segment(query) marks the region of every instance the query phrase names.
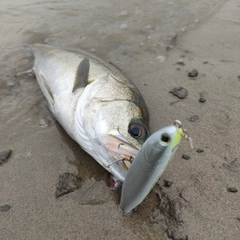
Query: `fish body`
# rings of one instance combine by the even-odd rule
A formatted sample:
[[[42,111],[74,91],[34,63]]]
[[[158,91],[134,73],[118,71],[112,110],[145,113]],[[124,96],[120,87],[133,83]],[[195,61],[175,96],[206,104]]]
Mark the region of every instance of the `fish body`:
[[[149,132],[149,114],[148,109],[140,93],[137,89],[122,73],[119,69],[110,64],[105,62],[94,55],[83,50],[71,50],[45,45],[38,44],[31,47],[34,57],[34,63],[33,70],[40,86],[48,102],[51,111],[57,120],[71,137],[88,153],[119,180],[123,182],[127,174],[128,168],[125,160],[129,159],[136,156],[143,143],[147,139]]]
[[[140,204],[150,191],[156,183],[166,168],[173,156],[177,149],[182,137],[183,131],[182,127],[180,122],[176,120],[174,125],[163,128],[156,132],[151,135],[142,146],[130,167],[122,187],[122,194],[121,198],[120,207],[124,212],[128,213],[132,211],[136,206]]]

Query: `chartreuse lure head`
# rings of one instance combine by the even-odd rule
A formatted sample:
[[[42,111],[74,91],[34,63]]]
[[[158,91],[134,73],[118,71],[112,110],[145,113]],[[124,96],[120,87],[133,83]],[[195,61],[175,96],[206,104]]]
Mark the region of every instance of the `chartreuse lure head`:
[[[129,169],[122,187],[122,194],[121,198],[120,207],[124,212],[128,213],[139,204],[140,204],[150,191],[156,183],[166,168],[170,161],[174,155],[178,147],[184,132],[181,125],[180,121],[176,120],[173,125],[163,128],[157,131],[150,136],[142,146],[138,153],[134,159]]]

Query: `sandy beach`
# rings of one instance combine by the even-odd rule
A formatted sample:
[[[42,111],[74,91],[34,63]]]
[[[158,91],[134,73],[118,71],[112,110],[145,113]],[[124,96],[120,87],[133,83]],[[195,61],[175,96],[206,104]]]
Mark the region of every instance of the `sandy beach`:
[[[239,129],[240,123],[240,4],[237,0],[219,1],[202,1],[192,4],[188,1],[174,1],[167,3],[160,1],[150,1],[148,5],[143,1],[131,1],[116,8],[118,1],[92,1],[90,5],[85,1],[70,1],[42,2],[22,0],[18,4],[5,1],[0,2],[2,20],[0,24],[1,44],[0,53],[0,152],[11,148],[12,152],[6,161],[0,165],[0,239],[6,240],[23,239],[134,239],[217,240],[240,240],[240,133]],[[179,119],[193,140],[193,150],[188,141],[183,141],[173,160],[159,181],[141,205],[130,215],[123,214],[119,208],[120,192],[108,189],[108,173],[70,138],[49,112],[43,95],[35,79],[30,76],[15,77],[15,74],[31,67],[33,59],[29,49],[25,47],[35,43],[44,43],[85,49],[120,67],[126,76],[133,81],[142,94],[149,108],[151,119],[150,124],[151,132],[168,125]],[[64,173],[71,173],[81,179],[81,188],[56,199],[55,193],[59,175]],[[175,87],[182,87],[188,90],[188,97],[180,99],[168,92]],[[198,76],[189,78],[188,74],[194,69],[198,71]],[[182,158],[183,154],[190,156],[188,160]]]

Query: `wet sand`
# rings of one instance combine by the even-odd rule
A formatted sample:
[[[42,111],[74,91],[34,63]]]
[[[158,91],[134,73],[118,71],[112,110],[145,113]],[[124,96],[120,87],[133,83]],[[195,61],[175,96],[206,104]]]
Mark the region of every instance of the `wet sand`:
[[[110,13],[101,21],[95,21],[91,13],[91,7],[80,3],[81,17],[63,0],[57,10],[67,18],[75,19],[74,23],[63,20],[63,24],[57,31],[45,18],[57,21],[59,16],[55,15],[50,18],[42,7],[40,12],[31,8],[29,1],[25,1],[26,5],[16,6],[3,2],[1,13],[5,20],[1,25],[2,45],[1,49],[0,116],[0,151],[11,148],[12,152],[7,162],[0,166],[0,206],[9,205],[11,208],[0,208],[0,239],[167,239],[167,233],[175,239],[222,239],[236,240],[240,239],[240,197],[240,149],[239,144],[240,134],[238,130],[240,123],[239,105],[240,101],[240,72],[239,68],[240,62],[240,5],[237,0],[219,1],[198,21],[191,20],[194,24],[177,25],[170,40],[155,35],[144,26],[158,24],[151,19],[150,5],[142,7],[133,1],[114,13]],[[29,45],[36,42],[76,47],[94,51],[97,55],[118,65],[140,90],[150,110],[152,132],[179,119],[193,139],[194,149],[190,148],[189,142],[183,141],[173,160],[154,189],[132,215],[124,215],[118,207],[120,192],[108,190],[108,173],[77,145],[64,131],[47,110],[46,103],[36,81],[31,76],[14,78],[14,74],[30,66],[32,61],[30,51],[22,46]],[[65,172],[73,173],[82,179],[82,188],[56,199],[55,192],[59,175]],[[187,88],[189,95],[182,101],[169,93],[171,89],[180,86]],[[105,0],[102,4],[94,2],[98,16],[105,14],[115,7]],[[134,11],[141,15],[143,31],[135,25]],[[188,72],[197,68],[199,75],[194,78],[188,77]],[[88,34],[80,34],[75,20],[81,20],[81,31],[88,30]],[[28,15],[19,22],[11,16]],[[239,189],[236,193],[226,191],[230,186]],[[113,15],[118,17],[118,23],[112,24]],[[129,10],[127,16],[119,16],[125,9]],[[166,187],[163,180],[172,182],[171,187]],[[183,153],[189,155],[191,159],[187,160],[182,158]],[[126,22],[129,24],[127,30],[120,27]],[[160,4],[154,6],[156,12],[162,8]],[[206,98],[206,103],[199,102],[200,97]],[[44,4],[51,10],[51,3]],[[203,11],[196,12],[203,16]],[[204,152],[196,152],[200,148]],[[115,30],[116,24],[119,29]]]

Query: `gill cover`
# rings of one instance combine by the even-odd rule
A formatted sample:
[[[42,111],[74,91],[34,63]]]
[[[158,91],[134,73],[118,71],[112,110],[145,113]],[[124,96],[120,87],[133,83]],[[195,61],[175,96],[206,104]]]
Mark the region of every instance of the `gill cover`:
[[[142,146],[130,167],[127,173],[124,183],[123,183],[120,207],[123,211],[127,213],[131,212],[133,208],[140,204],[150,191],[156,183],[166,168],[171,159],[176,151],[181,139],[183,131],[181,125],[181,121],[175,120],[174,125],[163,128],[159,130],[150,136]]]

